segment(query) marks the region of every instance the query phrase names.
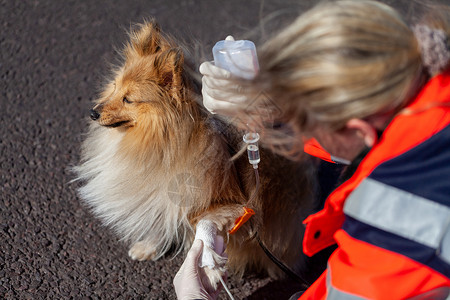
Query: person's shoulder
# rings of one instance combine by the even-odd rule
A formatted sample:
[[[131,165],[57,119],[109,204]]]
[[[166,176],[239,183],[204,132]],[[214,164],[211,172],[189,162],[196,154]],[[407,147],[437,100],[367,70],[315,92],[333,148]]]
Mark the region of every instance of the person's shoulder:
[[[407,151],[379,165],[368,177],[387,185],[418,196],[450,206],[450,200],[448,195],[450,195],[450,164],[450,125],[448,125],[425,140]]]

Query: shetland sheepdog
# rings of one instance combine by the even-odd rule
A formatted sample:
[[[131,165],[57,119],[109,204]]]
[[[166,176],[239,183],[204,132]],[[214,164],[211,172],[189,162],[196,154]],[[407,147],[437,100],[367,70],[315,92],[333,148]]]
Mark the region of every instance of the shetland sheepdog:
[[[169,254],[182,252],[190,248],[198,221],[206,218],[215,224],[227,243],[228,266],[230,270],[240,274],[247,270],[264,273],[275,278],[282,277],[282,272],[268,258],[254,237],[256,235],[271,252],[295,271],[302,269],[301,245],[304,228],[301,223],[311,209],[312,198],[308,163],[294,163],[263,149],[259,166],[260,188],[256,189],[254,172],[245,155],[235,160],[231,160],[242,142],[242,133],[234,127],[208,113],[203,107],[191,75],[187,72],[184,53],[174,40],[163,34],[153,20],[134,27],[129,34],[129,40],[122,51],[122,63],[114,68],[91,112],[91,121],[87,136],[82,144],[81,163],[75,168],[77,179],[83,182],[79,189],[79,195],[95,214],[123,240],[130,244],[129,257],[138,260],[156,260]],[[245,206],[254,193],[251,208],[257,213],[232,236],[227,233],[241,215]]]

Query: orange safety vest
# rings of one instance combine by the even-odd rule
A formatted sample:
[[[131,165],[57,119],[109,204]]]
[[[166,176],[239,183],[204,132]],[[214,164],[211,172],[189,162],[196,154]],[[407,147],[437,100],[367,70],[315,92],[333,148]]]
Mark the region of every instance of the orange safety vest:
[[[302,250],[310,256],[337,242],[338,247],[328,260],[328,268],[322,275],[299,299],[405,299],[417,297],[417,299],[445,299],[450,293],[450,71],[431,79],[411,104],[391,121],[378,142],[363,160],[353,176],[330,194],[322,211],[308,217],[303,223],[307,225]]]

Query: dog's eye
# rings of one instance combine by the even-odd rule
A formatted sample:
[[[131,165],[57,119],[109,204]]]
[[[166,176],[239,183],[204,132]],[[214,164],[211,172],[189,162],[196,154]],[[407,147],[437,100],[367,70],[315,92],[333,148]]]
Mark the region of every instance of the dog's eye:
[[[123,101],[124,103],[128,103],[129,104],[133,102],[129,100],[125,97],[124,96]]]

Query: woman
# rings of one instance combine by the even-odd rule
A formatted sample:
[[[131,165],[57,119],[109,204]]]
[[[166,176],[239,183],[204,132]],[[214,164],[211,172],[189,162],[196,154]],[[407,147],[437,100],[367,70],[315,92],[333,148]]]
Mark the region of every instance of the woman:
[[[450,26],[445,7],[434,11],[434,16],[411,28],[391,7],[375,1],[338,1],[320,5],[300,17],[291,25],[265,44],[258,53],[262,70],[252,82],[240,82],[238,88],[235,80],[226,72],[208,63],[202,64],[204,105],[211,111],[230,116],[241,110],[252,96],[263,90],[283,113],[277,119],[285,125],[264,132],[265,141],[276,149],[296,153],[302,141],[312,138],[316,146],[320,144],[331,156],[354,162],[363,157],[354,174],[329,196],[323,210],[307,218],[303,251],[309,256],[333,244],[337,244],[337,249],[328,260],[328,268],[299,299],[446,299],[450,292]],[[296,144],[278,138],[277,131],[296,133]],[[176,286],[182,286],[184,271],[189,268],[183,268],[175,280]],[[245,97],[230,97],[230,90],[244,91]],[[191,264],[198,250],[194,249],[184,264]]]

